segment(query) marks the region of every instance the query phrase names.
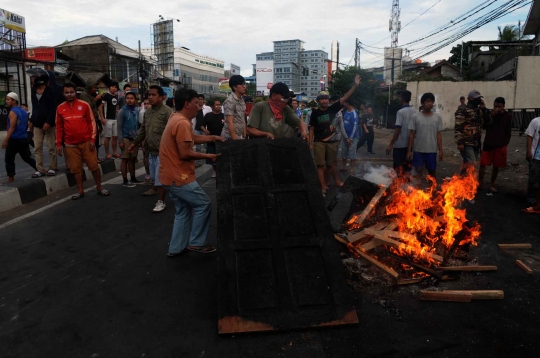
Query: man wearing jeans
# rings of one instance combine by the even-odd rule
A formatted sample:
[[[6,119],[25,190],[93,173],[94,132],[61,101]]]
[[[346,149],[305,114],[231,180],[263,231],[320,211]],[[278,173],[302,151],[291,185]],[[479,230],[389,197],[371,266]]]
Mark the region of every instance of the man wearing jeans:
[[[206,242],[210,222],[211,210],[211,202],[209,198],[196,181],[195,168],[195,160],[208,159],[215,161],[218,155],[214,154],[204,154],[193,150],[193,144],[214,142],[216,140],[224,141],[223,137],[213,136],[200,136],[193,133],[191,119],[196,115],[199,108],[197,101],[197,92],[189,89],[182,89],[176,92],[174,101],[176,112],[170,118],[164,130],[160,146],[160,154],[159,177],[175,206],[176,211],[172,235],[169,245],[167,257],[175,257],[188,250],[205,254],[215,252],[216,248]]]

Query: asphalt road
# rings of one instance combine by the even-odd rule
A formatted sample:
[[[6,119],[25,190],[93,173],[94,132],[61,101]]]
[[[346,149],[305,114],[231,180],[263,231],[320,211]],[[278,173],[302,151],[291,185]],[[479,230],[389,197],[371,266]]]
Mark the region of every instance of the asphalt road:
[[[483,228],[482,241],[473,251],[480,263],[500,266],[497,273],[465,274],[458,281],[442,284],[443,288],[500,289],[505,291],[505,300],[464,303],[423,302],[418,299],[418,286],[408,287],[379,286],[351,287],[351,294],[360,319],[358,326],[221,337],[217,335],[217,256],[191,253],[173,259],[165,258],[175,212],[169,200],[167,210],[158,214],[151,213],[156,198],[140,195],[149,187],[123,188],[115,173],[105,177],[111,197],[100,197],[93,188],[79,201],[69,200],[50,206],[74,192],[72,188],[0,215],[0,357],[323,357],[536,357],[540,355],[539,299],[540,283],[537,274],[527,275],[514,264],[516,257],[524,259],[536,270],[540,270],[539,241],[540,222],[538,217],[520,213],[524,199],[513,193],[501,193],[492,197],[479,195],[475,204],[469,207],[470,219],[479,220]],[[532,242],[534,248],[525,252],[503,252],[497,249],[496,243]],[[199,170],[199,181],[211,199],[215,201],[215,184],[210,171]],[[347,203],[345,198],[331,214],[337,223]],[[216,244],[215,206],[208,241]],[[448,176],[456,168],[449,166],[438,175]],[[5,226],[6,221],[22,217],[21,221]],[[325,200],[330,201],[336,191],[334,187]]]

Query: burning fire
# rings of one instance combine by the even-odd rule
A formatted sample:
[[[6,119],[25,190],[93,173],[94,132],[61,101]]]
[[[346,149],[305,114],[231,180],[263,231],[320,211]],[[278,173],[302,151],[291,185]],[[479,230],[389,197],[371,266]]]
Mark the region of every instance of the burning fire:
[[[396,178],[388,189],[385,199],[385,214],[395,218],[399,231],[397,236],[389,238],[400,242],[399,247],[387,247],[390,251],[397,255],[410,258],[415,262],[423,262],[430,266],[435,263],[434,257],[437,253],[437,249],[445,254],[452,251],[458,246],[467,244],[476,245],[480,234],[480,228],[478,224],[471,225],[466,218],[466,210],[461,208],[461,204],[466,200],[473,200],[478,187],[474,166],[469,166],[463,175],[455,175],[441,184],[438,189],[435,179],[428,176],[429,185],[426,190],[421,190],[414,187],[403,177]],[[357,215],[348,222],[349,229],[356,228],[355,223]]]

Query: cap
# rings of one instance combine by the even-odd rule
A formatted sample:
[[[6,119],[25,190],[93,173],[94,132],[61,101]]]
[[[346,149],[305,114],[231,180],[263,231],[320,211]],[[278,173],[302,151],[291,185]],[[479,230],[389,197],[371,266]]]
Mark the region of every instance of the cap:
[[[34,80],[34,84],[36,85],[40,85],[47,84],[49,80],[49,77],[46,75],[42,75],[40,76]]]
[[[19,98],[17,94],[13,92],[11,92],[7,94],[6,97],[8,97],[12,99],[17,101],[18,103],[19,99]]]
[[[468,95],[468,99],[475,99],[483,97],[480,92],[476,90],[471,90],[473,91],[470,91]]]
[[[320,91],[318,95],[317,96],[317,101],[323,99],[329,99],[329,97],[330,97],[328,92],[326,91]]]
[[[280,83],[275,83],[270,90],[270,94],[278,94],[283,96],[283,98],[289,98],[290,94],[290,92],[288,86],[284,83],[278,82]]]

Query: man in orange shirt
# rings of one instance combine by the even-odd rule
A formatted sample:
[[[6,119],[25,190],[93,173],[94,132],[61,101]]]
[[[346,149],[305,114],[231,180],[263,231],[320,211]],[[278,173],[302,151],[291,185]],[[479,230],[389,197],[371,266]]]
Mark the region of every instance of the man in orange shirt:
[[[63,144],[65,145],[66,159],[70,162],[69,170],[74,175],[79,192],[70,198],[76,201],[84,196],[84,192],[82,176],[83,160],[87,165],[88,169],[92,172],[99,195],[106,196],[111,194],[101,187],[101,175],[97,159],[95,144],[96,136],[96,124],[92,109],[88,103],[76,98],[76,91],[75,86],[71,83],[67,83],[63,85],[63,93],[66,101],[58,106],[56,114],[56,151],[59,156],[63,156]]]
[[[215,252],[216,248],[206,243],[206,239],[209,227],[211,211],[211,202],[209,198],[196,181],[195,170],[195,160],[208,159],[215,161],[218,155],[201,153],[193,150],[193,144],[210,143],[216,141],[225,141],[221,136],[201,136],[193,134],[191,119],[196,116],[199,107],[197,101],[198,95],[196,91],[188,89],[181,89],[176,92],[174,102],[176,112],[169,119],[162,136],[159,150],[160,154],[159,176],[160,181],[174,203],[176,211],[172,235],[169,246],[168,257],[174,257],[188,250],[206,254]]]

